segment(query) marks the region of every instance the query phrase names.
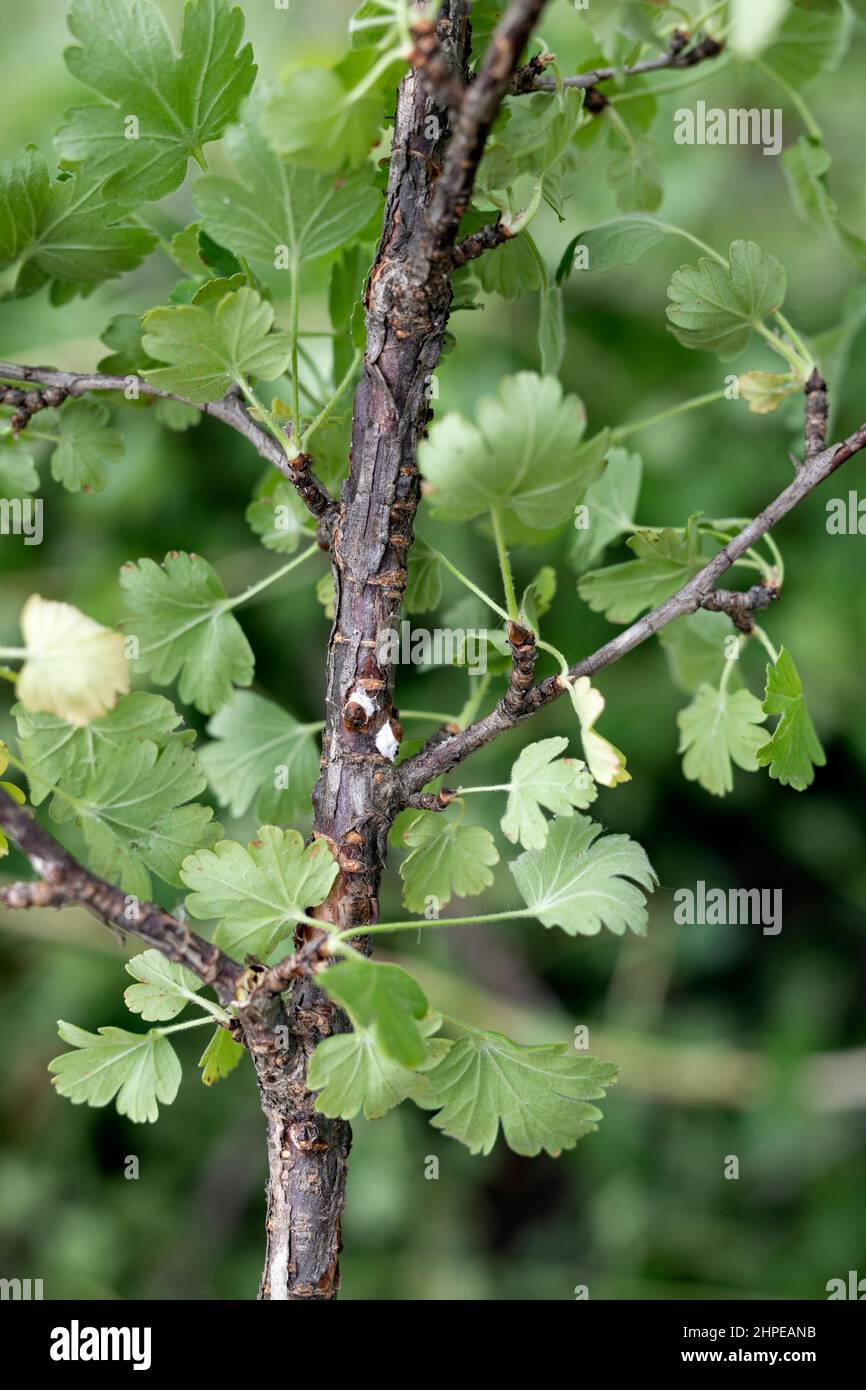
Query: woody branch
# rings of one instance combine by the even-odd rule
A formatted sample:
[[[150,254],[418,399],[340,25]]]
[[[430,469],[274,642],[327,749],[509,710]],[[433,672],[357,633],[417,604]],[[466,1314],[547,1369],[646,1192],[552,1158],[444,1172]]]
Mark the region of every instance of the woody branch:
[[[716,589],[717,581],[729,568],[805,498],[856,453],[866,448],[866,423],[845,440],[810,454],[788,487],[730,541],[692,579],[666,601],[569,669],[568,682],[583,676],[591,676],[616,661],[681,616],[687,615],[702,607],[728,612],[743,630],[751,630],[751,611],[767,606],[779,593],[769,585],[759,585],[742,595]],[[404,805],[429,782],[453,769],[470,755],[542,709],[565,692],[564,678],[556,675],[530,687],[516,706],[506,695],[484,719],[409,758],[400,768],[400,788]],[[817,391],[815,387],[806,397],[807,422]],[[813,437],[817,439],[817,427],[813,426]]]
[[[183,965],[213,989],[223,1006],[233,1003],[246,969],[156,904],[136,900],[83,867],[34,819],[33,814],[0,789],[0,826],[23,853],[40,876],[37,881],[13,883],[0,888],[0,902],[9,909],[83,907],[106,926],[133,935],[160,952],[169,960]]]
[[[306,455],[297,455],[291,459],[275,438],[251,416],[237,391],[231,388],[219,401],[201,403],[159,388],[138,377],[67,371],[0,361],[0,381],[22,383],[30,389],[22,390],[14,386],[0,387],[0,404],[12,405],[16,412],[11,421],[13,432],[18,433],[39,410],[59,405],[68,398],[79,397],[91,391],[127,392],[133,380],[138,395],[148,398],[173,400],[197,410],[234,430],[255,448],[259,455],[279,470],[295,487],[308,510],[329,534],[338,504],[311,470],[313,459]]]

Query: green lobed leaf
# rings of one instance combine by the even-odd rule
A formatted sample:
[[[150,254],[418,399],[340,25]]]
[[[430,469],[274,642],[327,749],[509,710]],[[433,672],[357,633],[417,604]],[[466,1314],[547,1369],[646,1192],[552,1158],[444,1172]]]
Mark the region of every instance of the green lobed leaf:
[[[485,156],[488,161],[497,157],[497,152],[506,152],[514,166],[514,174],[506,182],[484,179],[484,161],[480,173],[481,187],[506,188],[519,173],[529,173],[536,179],[551,170],[568,150],[580,121],[585,94],[583,90],[570,88],[554,94],[546,93],[517,97],[507,102],[508,121],[503,132]]]
[[[233,179],[210,174],[198,179],[193,186],[193,198],[208,234],[253,262],[289,269],[280,259],[280,247],[287,248],[286,261],[301,264],[345,245],[358,235],[381,203],[370,169],[339,177],[316,174],[284,160],[272,149],[258,127],[255,112],[248,112],[244,124],[231,129],[225,141],[238,177]]]
[[[98,362],[98,370],[111,375],[122,376],[137,376],[147,367],[156,365],[144,350],[142,340],[144,331],[141,318],[132,314],[120,314],[112,317],[104,331],[100,336],[100,341],[112,351]]]
[[[357,1029],[369,1033],[376,1048],[389,1058],[405,1067],[416,1068],[427,1058],[426,1034],[420,1023],[428,1013],[428,1004],[422,989],[409,973],[399,966],[370,961],[355,950],[335,965],[320,973],[318,978],[327,994],[344,1008]]]
[[[829,409],[830,407],[829,427],[830,437],[834,436],[835,422],[844,396],[843,385],[853,345],[866,319],[866,285],[861,284],[848,292],[844,299],[840,320],[832,327],[813,337],[811,341],[812,348],[819,362],[825,380],[835,383],[836,390],[830,393]]]
[[[534,241],[528,231],[524,231],[495,248],[486,252],[477,263],[477,273],[483,289],[488,293],[497,294],[508,300],[516,300],[526,293],[542,290],[546,287],[546,274]]]
[[[236,619],[228,609],[226,592],[214,569],[200,556],[171,551],[160,566],[148,557],[122,566],[120,583],[133,616],[124,623],[130,633],[138,639],[138,669],[160,684],[169,684],[179,676],[180,698],[207,713],[213,713],[232,698],[232,684],[249,685],[254,673],[254,655]]]
[[[161,750],[152,742],[140,738],[124,746],[117,754],[98,760],[92,773],[77,785],[73,802],[67,802],[65,785],[54,798],[49,809],[56,820],[72,819],[83,831],[88,848],[88,862],[95,872],[140,899],[151,897],[150,871],[169,884],[180,885],[179,869],[186,856],[201,846],[215,843],[223,829],[213,821],[211,808],[196,803],[186,804],[204,789],[205,782],[193,750],[174,741]]]
[[[158,1119],[158,1102],[169,1104],[175,1099],[182,1075],[180,1063],[170,1042],[155,1030],[143,1035],[112,1027],[102,1027],[94,1034],[60,1020],[58,1030],[61,1039],[76,1050],[59,1055],[49,1063],[57,1091],[75,1104],[85,1103],[94,1107],[102,1107],[115,1098],[118,1113],[137,1123],[154,1122]]]
[[[739,240],[730,243],[728,267],[708,258],[701,258],[697,267],[686,265],[675,272],[669,286],[667,315],[677,340],[687,348],[701,348],[717,352],[722,361],[732,360],[746,348],[751,331],[771,312],[780,308],[785,298],[786,274],[780,263],[754,243]]]
[[[604,1097],[605,1089],[616,1080],[617,1067],[569,1048],[565,1043],[525,1047],[498,1033],[473,1030],[452,1045],[439,1062],[425,1076],[425,1088],[416,1100],[423,1108],[439,1110],[431,1124],[465,1144],[473,1154],[490,1154],[501,1126],[506,1143],[515,1153],[533,1157],[543,1150],[555,1158],[563,1149],[572,1148],[579,1138],[597,1128],[602,1113],[590,1101]]]
[[[750,0],[732,0],[727,48],[737,57],[748,60],[757,58],[772,40],[789,6],[789,0],[762,0],[757,5]]]
[[[771,739],[757,750],[757,765],[769,767],[771,777],[799,791],[805,790],[814,781],[814,768],[826,766],[826,756],[816,733],[806,705],[801,678],[790,655],[783,647],[775,667],[768,664],[766,692],[763,709],[766,714],[780,716]]]
[[[472,51],[473,59],[477,60],[485,50],[496,27],[502,20],[505,7],[504,0],[472,0],[471,13],[472,35]]]
[[[328,302],[330,323],[334,331],[333,352],[333,377],[335,382],[342,380],[351,365],[355,348],[363,348],[365,344],[362,297],[366,266],[362,248],[356,244],[344,248],[339,259],[334,262],[331,271]]]
[[[103,98],[102,102],[72,109],[56,140],[64,161],[85,162],[88,172],[106,182],[112,195],[131,204],[154,201],[174,191],[184,180],[190,158],[203,163],[203,146],[220,138],[229,123],[236,120],[243,100],[252,88],[256,73],[250,44],[241,47],[245,22],[241,9],[225,0],[187,0],[178,52],[161,12],[150,0],[73,0],[68,25],[78,44],[67,49],[64,57],[72,74]]]
[[[696,574],[705,562],[701,552],[701,540],[696,518],[692,517],[684,531],[669,529],[640,531],[627,542],[636,555],[637,559],[586,573],[578,580],[578,593],[595,612],[602,612],[610,622],[630,622],[642,612],[660,604]]]
[[[273,381],[284,373],[289,363],[291,346],[288,334],[271,330],[274,322],[274,308],[250,288],[243,288],[208,303],[156,308],[145,314],[143,345],[146,352],[163,365],[146,369],[145,377],[152,384],[201,403],[219,400],[232,384],[244,383],[249,375]]]
[[[521,597],[519,612],[521,622],[530,627],[538,635],[540,631],[540,620],[550,609],[557,591],[557,577],[555,569],[551,566],[545,564],[535,575]]]
[[[659,632],[658,637],[667,657],[673,682],[680,689],[688,693],[695,693],[703,684],[718,685],[726,659],[726,642],[733,636],[730,621],[725,614],[699,610],[695,613],[678,618]],[[736,687],[738,677],[735,669],[729,683]]]
[[[852,232],[842,223],[837,205],[830,195],[827,178],[832,161],[829,154],[817,137],[805,134],[782,152],[780,163],[795,210],[800,217],[820,232],[829,232],[850,255],[860,270],[866,269],[866,241]]]
[[[198,1002],[195,997],[202,986],[201,980],[182,965],[169,961],[157,950],[151,949],[130,959],[126,965],[126,970],[138,983],[127,987],[124,993],[124,1002],[130,1011],[141,1015],[147,1022],[172,1020],[191,1002]]]
[[[556,274],[557,283],[562,284],[568,279],[575,266],[575,254],[581,246],[586,249],[587,271],[604,272],[636,261],[669,235],[670,227],[651,216],[634,214],[608,220],[580,233],[568,244],[559,264]]]
[[[571,817],[576,809],[586,809],[597,797],[597,788],[583,761],[558,756],[568,748],[568,738],[554,737],[532,743],[522,750],[511,770],[507,810],[501,821],[502,832],[512,843],[519,842],[524,849],[541,849],[546,842],[550,824],[541,811],[542,806],[559,817]]]
[[[575,537],[568,554],[569,562],[578,573],[585,571],[602,555],[607,546],[632,529],[642,480],[642,460],[640,455],[623,448],[610,448],[604,472],[588,489],[584,498],[588,526],[583,529],[576,528]]]
[[[294,554],[303,538],[308,542],[315,533],[315,524],[293,485],[281,477],[272,468],[265,486],[248,506],[245,514],[248,524],[267,549],[282,554]]]
[[[230,700],[208,724],[207,730],[213,741],[200,750],[200,761],[217,800],[235,817],[243,815],[254,802],[260,823],[291,822],[309,814],[311,790],[319,771],[320,752],[313,729],[300,723],[274,703],[257,694],[236,690]]]
[[[579,17],[587,26],[600,46],[604,57],[610,62],[623,63],[626,55],[631,53],[635,44],[651,43],[656,49],[660,43],[653,24],[661,19],[660,11],[640,0],[608,0],[604,6],[589,6],[579,11]]]
[[[379,1118],[407,1098],[416,1099],[425,1094],[426,1082],[425,1074],[445,1053],[450,1045],[447,1040],[428,1037],[440,1027],[439,1015],[429,1014],[419,1021],[419,1029],[426,1038],[424,1059],[414,1068],[407,1067],[389,1057],[377,1046],[372,1031],[359,1030],[326,1038],[319,1043],[310,1061],[307,1073],[307,1086],[317,1092],[316,1110],[332,1118],[353,1119],[361,1110],[367,1120]]]
[[[538,530],[562,523],[601,471],[607,448],[607,434],[597,435],[581,446],[586,420],[583,404],[576,396],[563,396],[561,384],[554,378],[523,372],[502,381],[498,397],[483,397],[476,406],[476,424],[455,413],[435,423],[419,451],[420,468],[430,484],[429,498],[433,512],[449,521],[470,520],[494,508],[504,507],[526,526]]]
[[[44,412],[39,429],[49,432],[56,431],[57,445],[51,457],[51,475],[71,492],[82,490],[96,492],[103,489],[107,481],[106,465],[120,461],[126,451],[121,433],[109,426],[110,412],[103,404],[73,398],[58,411]]]
[[[53,292],[64,298],[76,293],[88,293],[98,284],[139,266],[156,245],[156,236],[149,230],[126,219],[126,209],[107,195],[101,182],[84,173],[51,181],[48,166],[36,146],[30,145],[14,160],[0,166],[0,268],[17,265],[17,280],[8,297],[23,298],[51,283]]]
[[[565,353],[566,338],[563,297],[561,289],[556,285],[542,289],[539,299],[539,346],[542,374],[546,376],[557,376],[561,368]]]
[[[837,0],[831,1],[820,9],[797,6],[790,9],[778,31],[774,41],[762,54],[762,61],[781,77],[798,88],[821,72],[834,68],[846,48],[849,28],[844,10]]]
[[[398,41],[398,30],[393,0],[363,0],[349,19],[349,31],[352,49],[378,47],[386,40],[390,43]]]
[[[39,486],[39,478],[32,455],[26,446],[15,440],[8,433],[0,437],[0,495],[7,498],[20,497],[34,492]]]
[[[647,135],[637,135],[624,143],[615,129],[609,135],[608,144],[612,154],[607,171],[607,182],[615,190],[617,204],[623,212],[644,211],[653,212],[659,205],[662,198],[661,172],[658,149],[655,141]]]
[[[186,745],[194,739],[194,732],[184,727],[180,715],[164,696],[142,692],[135,692],[122,696],[108,713],[82,726],[75,726],[50,713],[34,713],[17,704],[12,712],[16,717],[21,757],[27,767],[31,801],[38,806],[49,793],[52,784],[74,796],[95,775],[98,767],[123,754],[125,749],[143,738],[162,748],[172,741]]]
[[[758,766],[756,751],[765,740],[767,731],[762,726],[765,714],[760,701],[745,688],[732,693],[704,683],[699,688],[692,702],[678,714],[677,721],[680,731],[679,751],[684,754],[683,773],[688,780],[697,782],[712,795],[723,796],[733,789],[732,763],[746,771],[755,771]]]
[[[197,1065],[201,1068],[201,1079],[204,1085],[210,1086],[227,1076],[237,1067],[245,1050],[242,1044],[236,1042],[228,1030],[217,1026]]]
[[[218,921],[213,940],[224,950],[240,959],[249,953],[265,960],[279,943],[291,934],[300,917],[326,899],[339,868],[325,841],[317,840],[306,846],[299,832],[263,825],[256,840],[246,847],[234,841],[220,841],[213,850],[202,850],[188,858],[181,869],[181,879],[192,891],[186,901],[187,910],[197,919]]]
[[[440,601],[442,592],[442,569],[438,554],[421,537],[416,537],[409,557],[407,582],[403,600],[403,611],[410,614],[430,611],[436,608]]]
[[[403,903],[412,912],[424,912],[430,898],[436,900],[437,909],[444,907],[455,893],[458,897],[473,896],[481,892],[494,881],[489,867],[500,861],[492,834],[481,826],[468,825],[446,813],[422,813],[406,831],[404,837],[411,851],[400,865],[400,875],[403,880]]]
[[[263,130],[277,150],[296,164],[314,170],[337,171],[362,164],[378,142],[385,116],[385,92],[399,80],[399,59],[395,58],[395,66],[382,74],[366,92],[356,96],[354,90],[366,77],[377,55],[365,50],[348,54],[336,67],[329,69],[311,66],[297,67],[289,74],[283,88],[270,94],[263,115]]]
[[[658,880],[643,849],[626,835],[601,835],[604,827],[578,814],[570,819],[554,820],[543,848],[527,850],[509,865],[527,908],[546,926],[559,926],[570,935],[596,935],[603,926],[621,936],[627,928],[639,935],[646,933],[647,915],[644,891],[651,891]]]

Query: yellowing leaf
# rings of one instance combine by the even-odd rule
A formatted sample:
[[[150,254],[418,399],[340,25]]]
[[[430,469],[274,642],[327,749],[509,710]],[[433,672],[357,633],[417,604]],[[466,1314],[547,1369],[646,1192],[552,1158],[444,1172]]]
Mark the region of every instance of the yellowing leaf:
[[[23,804],[26,799],[21,789],[11,782],[0,781],[0,789],[14,801],[19,804]],[[6,770],[9,760],[8,750],[5,744],[0,740],[0,775]],[[0,829],[0,859],[8,855],[9,847],[8,841],[4,832]]]
[[[202,1072],[201,1079],[204,1085],[209,1086],[231,1073],[238,1065],[245,1049],[240,1043],[236,1042],[228,1030],[218,1026],[199,1061],[199,1066]]]
[[[738,379],[738,387],[740,398],[748,402],[751,413],[762,415],[774,412],[786,398],[802,389],[802,382],[797,380],[792,373],[780,374],[757,370],[753,370],[741,375]]]
[[[30,711],[52,713],[77,726],[82,726],[113,708],[119,695],[129,690],[130,680],[123,636],[100,625],[69,604],[48,600],[35,593],[26,602],[20,619],[26,654],[25,663],[18,677],[17,694],[24,707]]]
[[[571,682],[561,677],[561,683],[568,693],[580,722],[582,744],[588,768],[595,781],[604,786],[612,787],[632,779],[627,771],[625,755],[595,730],[595,724],[605,709],[605,700],[599,691],[591,685],[589,677],[582,676]]]

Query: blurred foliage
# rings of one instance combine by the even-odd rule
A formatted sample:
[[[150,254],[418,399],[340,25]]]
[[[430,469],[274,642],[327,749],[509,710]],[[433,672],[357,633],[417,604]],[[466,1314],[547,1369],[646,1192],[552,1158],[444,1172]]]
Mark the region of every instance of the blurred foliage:
[[[627,752],[634,781],[599,797],[597,818],[641,841],[660,875],[646,941],[572,940],[528,922],[400,938],[399,953],[441,1005],[528,1042],[561,1039],[588,1023],[592,1049],[624,1066],[599,1131],[560,1159],[520,1159],[499,1144],[489,1159],[471,1158],[407,1105],[377,1123],[356,1122],[342,1260],[345,1298],[568,1299],[584,1283],[594,1298],[822,1297],[827,1279],[866,1267],[863,1212],[866,1085],[863,1047],[866,737],[863,715],[866,561],[863,538],[826,535],[826,500],[860,484],[860,458],[780,528],[789,573],[783,600],[766,620],[774,642],[794,648],[829,761],[805,796],[742,773],[723,803],[683,780],[676,751],[678,695],[658,644],[648,643],[598,680],[607,702],[605,733]],[[123,950],[85,918],[2,915],[2,1113],[7,1137],[0,1163],[0,1273],[44,1278],[47,1297],[249,1298],[260,1276],[264,1134],[249,1062],[212,1090],[200,1086],[195,1069],[203,1035],[179,1036],[186,1074],[179,1100],[150,1128],[58,1100],[45,1069],[58,1048],[54,1019],[125,1026]],[[0,541],[0,642],[15,641],[19,608],[31,591],[69,600],[105,623],[121,613],[115,574],[123,561],[180,547],[204,553],[233,592],[271,567],[243,518],[262,468],[246,444],[209,420],[182,435],[164,431],[147,409],[115,413],[129,450],[103,494],[72,497],[45,480],[46,542]],[[639,263],[604,276],[574,275],[567,286],[563,385],[586,401],[591,429],[627,423],[723,385],[725,370],[710,356],[683,351],[664,326],[665,285],[683,250],[665,243]],[[809,335],[837,324],[854,283],[847,261],[794,217],[778,164],[755,147],[675,147],[672,95],[660,98],[665,195],[660,214],[723,248],[736,235],[756,239],[788,267],[787,315]],[[646,461],[640,520],[680,525],[693,510],[726,516],[756,511],[786,484],[798,406],[761,418],[726,400],[633,436]],[[0,1],[3,156],[28,139],[44,147],[80,89],[63,67],[64,7],[58,0]],[[88,368],[105,355],[98,338],[112,314],[140,312],[165,298],[175,276],[158,253],[141,271],[59,311],[41,296],[1,307],[2,355]],[[324,558],[245,611],[244,626],[258,655],[257,686],[304,721],[320,718],[327,626],[314,591]],[[455,347],[438,372],[438,409],[471,409],[509,371],[538,368],[535,294],[454,316]],[[850,226],[866,231],[866,188],[862,176],[864,26],[838,72],[811,90],[833,160],[833,192]],[[299,58],[335,57],[351,4],[295,0],[288,13],[266,3],[244,5],[257,59],[266,79]],[[674,927],[673,890],[701,879],[712,885],[782,887],[785,927],[775,938],[747,926]],[[559,562],[560,585],[545,635],[575,657],[606,639],[610,627],[577,600],[561,534],[547,549],[515,552],[519,588],[544,561]],[[576,230],[617,213],[613,192],[590,160],[561,223],[545,208],[532,230],[551,268]],[[776,88],[742,68],[708,64],[684,98],[734,106],[785,104]],[[444,527],[422,514],[418,530],[491,591],[498,586],[494,554],[471,527]],[[408,708],[458,709],[466,694],[463,674],[402,668],[397,703]],[[837,435],[861,423],[866,386],[863,336],[843,379],[831,382]],[[554,0],[542,30],[568,72],[592,54],[566,0]],[[468,765],[466,780],[501,783],[521,743],[512,735]],[[304,325],[326,327],[329,257],[305,276]],[[573,733],[569,710],[557,705],[537,720],[536,737]],[[513,906],[511,876],[501,871],[478,910]],[[396,873],[387,879],[382,914],[401,917]],[[472,818],[493,828],[502,806],[476,798]],[[191,220],[186,188],[168,204],[177,227]],[[740,1181],[724,1180],[726,1155],[739,1156]],[[796,112],[785,109],[786,144],[801,130]],[[814,1056],[845,1050],[847,1060],[816,1067]],[[123,1177],[128,1155],[139,1156],[139,1180]],[[750,652],[747,674],[757,689],[761,662]],[[463,596],[448,580],[441,611]],[[748,365],[771,367],[770,354],[752,351]],[[430,1155],[439,1159],[438,1181],[426,1180]],[[230,828],[238,839],[254,828],[249,819]],[[4,702],[0,735],[12,732]],[[163,0],[173,20],[180,0]]]

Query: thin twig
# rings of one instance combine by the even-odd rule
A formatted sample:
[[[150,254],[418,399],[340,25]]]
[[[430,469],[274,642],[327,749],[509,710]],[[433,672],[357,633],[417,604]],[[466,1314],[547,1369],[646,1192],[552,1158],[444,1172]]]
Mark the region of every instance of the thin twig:
[[[457,112],[454,133],[447,149],[441,174],[435,183],[427,223],[432,254],[451,255],[459,224],[469,202],[478,168],[490,130],[510,85],[517,61],[545,5],[547,0],[514,0],[492,36],[475,81],[468,86]]]
[[[844,441],[833,445],[808,459],[793,481],[756,517],[734,537],[692,579],[666,601],[569,669],[568,680],[591,676],[616,661],[681,616],[695,612],[711,594],[720,576],[831,474],[866,445],[866,423]],[[565,692],[561,676],[553,676],[529,688],[516,710],[506,695],[490,714],[455,736],[406,760],[399,769],[399,782],[403,803],[437,776],[444,775],[473,753],[537,712]]]
[[[0,889],[0,903],[12,909],[81,906],[108,927],[134,935],[169,959],[185,966],[214,991],[222,1005],[232,1004],[246,969],[160,907],[128,895],[83,867],[35,820],[29,810],[17,804],[8,794],[0,789],[0,826],[28,859],[40,877],[39,881],[14,883]]]
[[[686,69],[719,56],[724,48],[724,43],[705,35],[693,48],[677,48],[674,43],[666,54],[654,59],[644,60],[629,67],[606,67],[562,78],[561,85],[568,88],[589,89],[602,82],[624,77],[638,76],[652,72],[672,69],[677,70]],[[537,76],[531,86],[526,86],[521,79],[522,70],[518,69],[513,83],[512,94],[522,94],[528,92],[555,92],[560,88],[555,78]]]
[[[0,361],[0,379],[30,383],[61,391],[68,397],[79,397],[90,391],[127,391],[133,378],[140,396],[173,400],[191,407],[227,425],[252,444],[259,454],[278,469],[295,487],[310,512],[321,523],[332,524],[337,512],[337,503],[309,469],[310,460],[302,456],[291,462],[276,439],[252,418],[236,392],[230,389],[219,401],[199,403],[152,385],[138,377],[64,371]],[[54,404],[53,398],[43,404]],[[25,398],[24,409],[28,408]]]
[[[507,223],[501,219],[489,224],[465,238],[453,248],[452,263],[456,270],[469,262],[481,256],[485,251],[494,249],[512,238],[512,233]]]

